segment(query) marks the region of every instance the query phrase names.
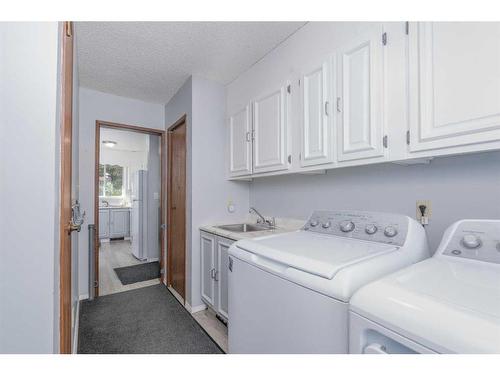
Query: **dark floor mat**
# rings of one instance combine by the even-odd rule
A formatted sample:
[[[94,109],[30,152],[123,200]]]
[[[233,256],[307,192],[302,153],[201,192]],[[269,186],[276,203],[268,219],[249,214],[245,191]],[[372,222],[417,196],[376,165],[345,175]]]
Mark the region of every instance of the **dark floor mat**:
[[[189,314],[163,285],[157,285],[104,296],[91,301],[81,301],[79,321],[78,352],[82,354],[99,353],[139,353],[214,354],[223,353],[220,349]]]
[[[160,266],[158,261],[152,262],[130,266],[117,268],[114,268],[114,270],[123,285],[126,285],[138,282],[145,281],[161,277],[160,276]]]

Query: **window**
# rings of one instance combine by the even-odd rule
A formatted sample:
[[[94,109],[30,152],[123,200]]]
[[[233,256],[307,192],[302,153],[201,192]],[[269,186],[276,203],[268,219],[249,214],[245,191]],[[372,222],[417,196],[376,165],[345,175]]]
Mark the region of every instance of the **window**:
[[[123,166],[104,164],[106,165],[99,164],[99,197],[119,197],[123,196],[124,170]]]

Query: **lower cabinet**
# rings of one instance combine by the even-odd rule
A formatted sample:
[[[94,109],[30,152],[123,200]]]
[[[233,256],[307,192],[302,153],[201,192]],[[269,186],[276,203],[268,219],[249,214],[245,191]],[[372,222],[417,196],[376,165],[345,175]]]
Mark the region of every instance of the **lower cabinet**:
[[[110,214],[108,209],[103,209],[105,210],[99,210],[99,238],[109,238],[109,214]]]
[[[226,320],[229,320],[228,307],[228,274],[229,248],[235,241],[231,240],[202,231],[200,233],[201,245],[201,290],[202,298],[206,304],[214,310],[218,315]]]
[[[109,209],[99,209],[99,238],[102,239],[113,238],[130,237],[130,210],[127,208],[122,209],[122,208],[115,209],[115,208]]]

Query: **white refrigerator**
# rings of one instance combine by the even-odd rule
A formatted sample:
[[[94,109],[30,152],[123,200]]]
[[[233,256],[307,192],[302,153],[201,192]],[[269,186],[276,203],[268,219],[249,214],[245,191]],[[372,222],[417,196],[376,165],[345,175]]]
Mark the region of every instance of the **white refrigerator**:
[[[132,253],[138,260],[146,260],[148,256],[147,247],[147,227],[148,223],[147,202],[147,193],[148,189],[147,182],[147,170],[139,170],[133,173],[132,188],[132,192],[131,196],[132,200],[131,219],[131,229]]]

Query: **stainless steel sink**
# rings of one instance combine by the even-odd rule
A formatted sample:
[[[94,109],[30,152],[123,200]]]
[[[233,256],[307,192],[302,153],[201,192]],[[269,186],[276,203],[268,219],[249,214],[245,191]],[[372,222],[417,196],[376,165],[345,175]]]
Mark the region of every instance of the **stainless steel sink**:
[[[268,230],[273,229],[268,226],[255,224],[248,224],[244,223],[246,224],[236,224],[224,225],[216,226],[216,228],[233,232],[237,232],[242,233]]]

